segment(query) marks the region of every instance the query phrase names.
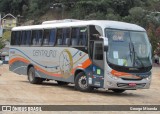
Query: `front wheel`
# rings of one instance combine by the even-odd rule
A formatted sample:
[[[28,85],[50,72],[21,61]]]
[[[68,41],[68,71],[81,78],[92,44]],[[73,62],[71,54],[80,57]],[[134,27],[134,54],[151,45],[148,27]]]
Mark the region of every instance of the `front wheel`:
[[[93,89],[93,87],[90,87],[88,84],[87,77],[84,72],[80,72],[76,77],[75,82],[75,88],[78,90],[85,92],[92,91]]]
[[[30,67],[28,73],[28,79],[31,84],[41,84],[44,80],[44,79],[37,77],[35,77],[35,71],[34,67]]]
[[[116,93],[122,93],[126,90],[120,89],[113,89],[112,91]]]

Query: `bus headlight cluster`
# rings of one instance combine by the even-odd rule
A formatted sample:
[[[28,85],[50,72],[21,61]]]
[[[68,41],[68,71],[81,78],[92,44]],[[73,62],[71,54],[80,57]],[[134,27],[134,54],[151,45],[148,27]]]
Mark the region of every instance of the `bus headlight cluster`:
[[[146,81],[149,81],[151,78],[151,76],[148,77],[144,79],[148,80]]]

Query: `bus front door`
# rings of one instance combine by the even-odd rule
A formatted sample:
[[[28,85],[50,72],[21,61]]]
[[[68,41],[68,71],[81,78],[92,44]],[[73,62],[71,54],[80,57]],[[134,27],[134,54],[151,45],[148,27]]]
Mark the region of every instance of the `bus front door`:
[[[94,41],[93,45],[94,44],[92,60],[93,60],[93,77],[92,82],[93,86],[99,87],[103,87],[104,83],[104,54],[103,56],[104,49],[103,42],[101,41]]]

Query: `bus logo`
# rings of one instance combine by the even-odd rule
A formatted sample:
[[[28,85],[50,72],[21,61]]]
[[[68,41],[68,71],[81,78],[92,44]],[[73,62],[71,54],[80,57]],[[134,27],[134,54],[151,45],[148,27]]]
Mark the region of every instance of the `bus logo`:
[[[71,53],[66,49],[62,51],[59,58],[60,69],[61,73],[64,78],[69,78],[67,77],[71,76],[71,71],[73,68],[73,61]]]

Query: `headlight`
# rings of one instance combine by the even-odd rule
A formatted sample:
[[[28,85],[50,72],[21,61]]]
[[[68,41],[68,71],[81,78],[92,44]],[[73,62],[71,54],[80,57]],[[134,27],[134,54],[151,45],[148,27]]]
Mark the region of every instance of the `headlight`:
[[[147,81],[151,79],[151,76],[148,77],[144,79],[148,80]]]
[[[113,78],[116,80],[120,79],[119,78],[115,76]]]
[[[107,74],[110,75],[108,76],[115,80],[118,80],[120,78],[113,75],[111,73]]]

